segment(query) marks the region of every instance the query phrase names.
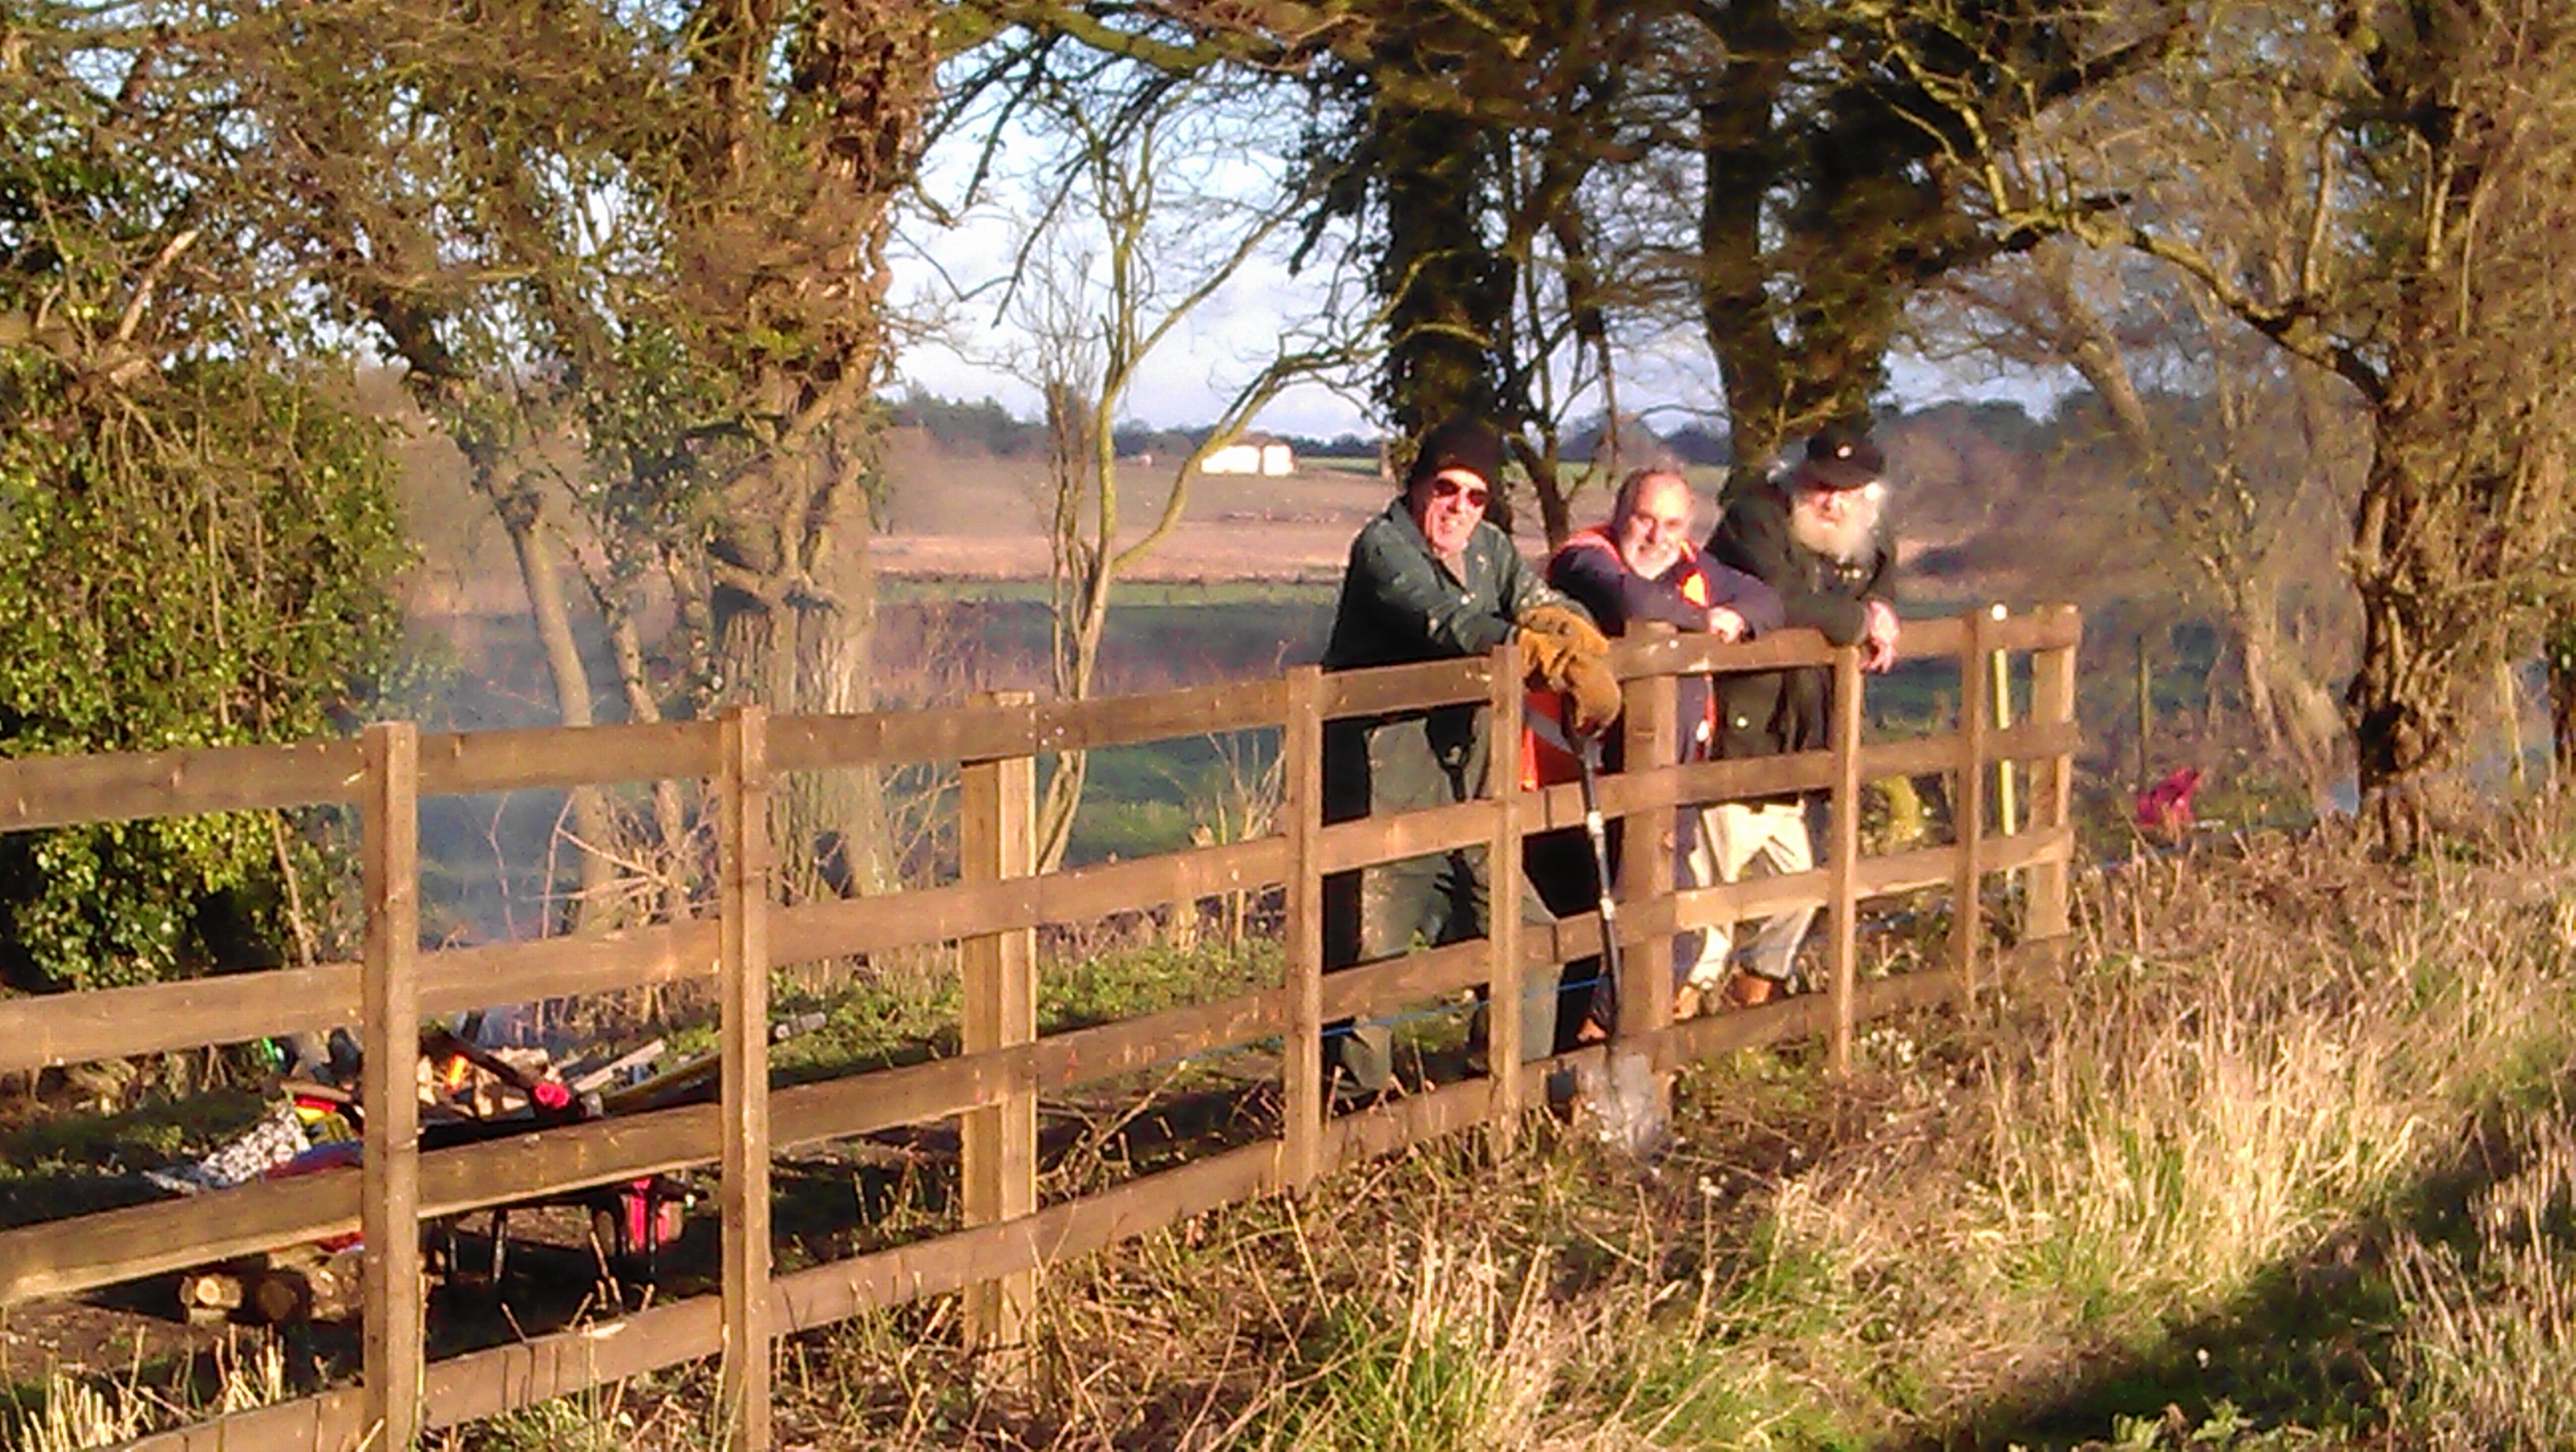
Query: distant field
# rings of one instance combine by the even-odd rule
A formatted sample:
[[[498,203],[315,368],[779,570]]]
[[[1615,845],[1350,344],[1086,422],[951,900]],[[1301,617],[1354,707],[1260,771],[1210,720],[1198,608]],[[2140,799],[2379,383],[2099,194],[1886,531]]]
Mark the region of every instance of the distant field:
[[[1352,538],[1392,497],[1372,458],[1308,458],[1290,477],[1196,476],[1189,479],[1181,520],[1173,533],[1122,575],[1122,595],[1133,585],[1244,582],[1300,583],[1327,589],[1338,579]],[[921,436],[903,434],[890,442],[883,464],[888,483],[883,532],[871,544],[878,572],[890,579],[1036,581],[1048,574],[1046,493],[1037,460],[945,451]],[[1175,483],[1168,466],[1127,463],[1119,469],[1118,538],[1133,541],[1154,525]],[[1533,558],[1545,549],[1535,510],[1523,510],[1519,542]],[[1596,512],[1600,499],[1588,497],[1577,509]]]
[[[1144,580],[1118,583],[1114,591],[1113,613],[1135,608],[1180,608],[1230,606],[1330,606],[1338,586],[1333,580]],[[1044,579],[969,579],[906,576],[885,580],[881,591],[887,603],[908,603],[1044,605],[1048,598],[1048,585]]]
[[[1341,473],[1376,479],[1378,471],[1378,461],[1372,456],[1342,457],[1325,457],[1309,455],[1298,458],[1300,471],[1311,473]]]

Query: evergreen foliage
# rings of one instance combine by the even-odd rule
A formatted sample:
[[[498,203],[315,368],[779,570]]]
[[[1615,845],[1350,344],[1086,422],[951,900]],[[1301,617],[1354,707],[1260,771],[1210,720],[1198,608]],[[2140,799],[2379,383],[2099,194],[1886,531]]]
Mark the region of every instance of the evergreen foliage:
[[[0,545],[0,754],[13,756],[302,740],[333,733],[393,653],[401,625],[386,587],[408,556],[384,430],[339,401],[321,351],[296,366],[274,360],[279,304],[224,292],[232,239],[197,240],[186,179],[144,153],[94,96],[31,65],[8,72],[0,101]],[[0,840],[0,974],[27,984],[91,987],[158,980],[230,960],[280,957],[279,874],[313,849],[263,813],[223,815],[21,834]]]

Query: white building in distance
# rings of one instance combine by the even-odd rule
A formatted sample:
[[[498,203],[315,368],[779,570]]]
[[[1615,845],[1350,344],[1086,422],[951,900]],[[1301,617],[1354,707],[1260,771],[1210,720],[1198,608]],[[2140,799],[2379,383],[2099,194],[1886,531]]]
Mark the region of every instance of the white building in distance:
[[[1296,467],[1294,453],[1289,445],[1278,440],[1254,436],[1246,437],[1211,453],[1202,463],[1201,472],[1208,475],[1232,475],[1282,477],[1294,474]]]

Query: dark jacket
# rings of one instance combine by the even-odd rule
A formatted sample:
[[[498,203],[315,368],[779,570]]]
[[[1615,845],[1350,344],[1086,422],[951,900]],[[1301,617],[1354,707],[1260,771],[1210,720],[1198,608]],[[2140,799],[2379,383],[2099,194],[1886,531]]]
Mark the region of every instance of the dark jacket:
[[[1328,672],[1481,655],[1511,639],[1517,615],[1537,604],[1563,602],[1520,557],[1509,538],[1489,522],[1478,525],[1465,552],[1462,578],[1437,558],[1400,498],[1362,528],[1352,547],[1322,665]],[[1326,817],[1342,821],[1374,811],[1404,810],[1466,799],[1481,789],[1486,757],[1475,705],[1332,722],[1325,735]]]
[[[1352,545],[1322,666],[1330,671],[1481,655],[1511,639],[1517,616],[1535,604],[1562,602],[1521,559],[1508,537],[1490,522],[1478,524],[1465,551],[1463,580],[1439,560],[1400,497],[1360,530]]]
[[[1867,601],[1892,599],[1893,549],[1883,530],[1856,561],[1833,560],[1798,543],[1791,533],[1788,500],[1775,485],[1749,490],[1731,503],[1708,541],[1708,553],[1715,561],[1758,578],[1778,593],[1785,627],[1818,629],[1836,647],[1856,644],[1867,632]],[[1718,756],[1735,758],[1820,749],[1828,744],[1830,672],[1821,667],[1727,675],[1719,685]]]
[[[1769,585],[1742,570],[1714,562],[1686,545],[1679,560],[1658,576],[1643,576],[1628,566],[1604,526],[1574,534],[1549,558],[1546,582],[1583,606],[1607,634],[1624,635],[1631,621],[1658,621],[1686,631],[1705,631],[1708,608],[1724,604],[1744,618],[1750,636],[1781,628],[1785,618],[1781,598]],[[1677,706],[1682,760],[1704,759],[1712,745],[1700,728],[1711,721],[1709,677],[1689,675],[1677,683]]]

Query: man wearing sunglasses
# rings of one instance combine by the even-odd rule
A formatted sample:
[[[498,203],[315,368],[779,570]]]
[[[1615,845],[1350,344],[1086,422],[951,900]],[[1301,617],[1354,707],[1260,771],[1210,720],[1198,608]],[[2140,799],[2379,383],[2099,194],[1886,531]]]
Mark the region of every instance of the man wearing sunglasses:
[[[1574,696],[1576,729],[1600,732],[1619,714],[1619,688],[1604,659],[1608,643],[1582,612],[1544,584],[1485,514],[1502,461],[1501,438],[1480,420],[1454,420],[1424,436],[1400,497],[1363,528],[1353,543],[1322,665],[1334,671],[1479,656],[1511,640],[1521,643],[1533,683]],[[1326,821],[1427,809],[1472,799],[1484,789],[1490,745],[1479,705],[1463,704],[1332,721],[1324,732]],[[1483,936],[1490,894],[1485,850],[1464,848],[1342,874],[1327,883],[1324,949],[1328,970]],[[1326,1032],[1330,1058],[1362,1093],[1392,1087],[1392,1040],[1385,1026],[1337,1024]],[[1525,1049],[1531,1059],[1548,1055],[1553,1039],[1554,970],[1533,973],[1524,1001]],[[1545,921],[1545,909],[1523,890],[1523,915]]]

